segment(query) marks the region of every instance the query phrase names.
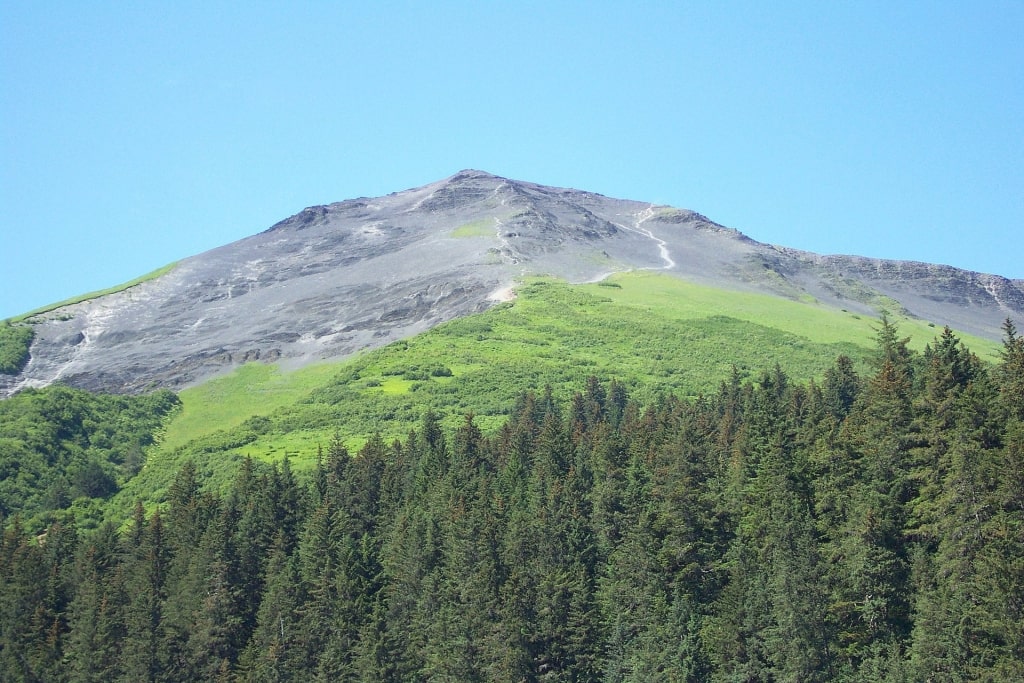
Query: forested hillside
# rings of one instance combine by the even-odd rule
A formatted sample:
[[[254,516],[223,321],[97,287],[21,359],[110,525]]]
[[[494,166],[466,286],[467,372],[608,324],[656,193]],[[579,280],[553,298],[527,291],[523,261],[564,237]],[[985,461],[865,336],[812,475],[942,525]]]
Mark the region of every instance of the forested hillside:
[[[818,382],[804,383],[776,367],[747,382],[736,375],[705,397],[665,396],[641,406],[630,399],[623,384],[589,379],[565,405],[545,386],[522,394],[502,428],[485,436],[467,413],[460,428],[444,430],[430,411],[403,440],[372,438],[355,455],[333,442],[307,480],[299,480],[286,460],[274,467],[248,460],[225,491],[206,490],[191,463],[181,469],[162,506],[147,510],[140,504],[122,533],[109,524],[89,533],[61,521],[37,538],[9,519],[0,547],[0,678],[13,681],[342,680],[383,681],[939,681],[1024,679],[1024,343],[1008,321],[1002,361],[995,367],[981,363],[948,329],[921,353],[911,351],[893,326],[883,319],[872,369],[863,373],[841,356]]]
[[[0,518],[18,514],[28,529],[38,530],[59,519],[75,515],[80,525],[92,526],[103,516],[102,503],[143,467],[145,448],[152,444],[166,416],[180,404],[174,393],[163,391],[140,397],[101,395],[61,386],[53,386],[42,390],[28,389],[0,402]]]

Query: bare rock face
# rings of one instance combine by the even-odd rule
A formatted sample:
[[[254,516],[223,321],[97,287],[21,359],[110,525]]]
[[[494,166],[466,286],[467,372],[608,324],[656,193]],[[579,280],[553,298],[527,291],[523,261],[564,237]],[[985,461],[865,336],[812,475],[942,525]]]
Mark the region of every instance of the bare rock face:
[[[373,199],[363,198],[308,208],[254,236],[184,260],[166,274],[126,290],[36,316],[31,359],[20,375],[0,378],[0,396],[24,387],[60,382],[93,390],[132,392],[194,384],[247,361],[279,362],[293,367],[323,359],[337,358],[423,331],[441,322],[488,308],[519,278],[532,274],[549,274],[575,281],[597,280],[612,272],[631,269],[655,269],[714,286],[772,293],[788,297],[807,296],[848,309],[874,313],[880,299],[895,300],[909,313],[982,336],[997,338],[1003,318],[1024,319],[1024,282],[942,266],[841,256],[823,256],[762,244],[690,211],[510,180],[478,171],[463,171],[443,181]]]

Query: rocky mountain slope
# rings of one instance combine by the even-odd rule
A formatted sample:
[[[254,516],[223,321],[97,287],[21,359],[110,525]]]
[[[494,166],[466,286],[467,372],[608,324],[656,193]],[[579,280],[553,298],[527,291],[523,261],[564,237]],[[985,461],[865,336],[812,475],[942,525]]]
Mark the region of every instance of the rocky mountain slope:
[[[193,384],[248,360],[277,361],[293,366],[346,355],[423,331],[443,321],[484,309],[509,296],[516,279],[532,274],[549,274],[575,281],[595,280],[622,269],[655,269],[715,287],[764,292],[875,315],[883,307],[996,340],[1005,317],[1024,320],[1024,282],[937,265],[846,256],[826,256],[760,243],[691,211],[506,179],[478,171],[463,171],[442,181],[377,198],[363,198],[308,208],[254,236],[184,260],[167,273],[126,290],[50,311],[32,319],[36,334],[28,364],[18,376],[0,376],[0,395],[57,381],[94,390],[129,392]]]

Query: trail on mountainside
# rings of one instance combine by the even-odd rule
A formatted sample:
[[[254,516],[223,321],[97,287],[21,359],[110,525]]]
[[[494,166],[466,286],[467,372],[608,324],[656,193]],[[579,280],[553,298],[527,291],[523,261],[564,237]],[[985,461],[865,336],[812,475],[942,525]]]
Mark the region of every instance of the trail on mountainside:
[[[643,224],[655,215],[653,204],[637,215],[632,227],[618,223],[612,223],[620,228],[646,236],[658,245],[660,258],[666,263],[660,268],[651,267],[639,268],[642,270],[669,270],[675,267],[676,263],[672,258],[665,241],[655,236],[651,230],[642,227]]]
[[[513,254],[510,242],[502,233],[504,223],[499,215],[494,216],[496,237],[501,246],[498,250],[503,259],[507,256],[510,262],[514,264],[519,262]],[[498,196],[500,191],[508,185],[504,182],[496,186],[493,192],[493,197],[499,199],[499,207],[505,207],[507,204],[507,198]]]

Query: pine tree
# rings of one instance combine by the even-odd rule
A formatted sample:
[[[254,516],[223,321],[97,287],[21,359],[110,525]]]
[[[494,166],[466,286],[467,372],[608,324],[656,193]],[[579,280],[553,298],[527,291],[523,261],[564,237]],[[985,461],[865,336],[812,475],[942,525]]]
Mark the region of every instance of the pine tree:
[[[136,509],[133,527],[127,539],[138,539],[138,545],[126,547],[125,573],[125,590],[129,599],[125,609],[125,637],[121,650],[122,680],[136,682],[157,681],[164,669],[164,664],[161,660],[161,628],[163,616],[163,602],[166,596],[165,583],[169,559],[163,524],[159,511],[155,511],[147,522],[144,518],[139,504]]]
[[[923,544],[914,569],[918,576],[911,658],[916,675],[931,677],[985,677],[998,658],[1001,644],[993,630],[986,599],[982,565],[986,550],[985,531],[993,514],[992,497],[996,473],[993,467],[998,456],[996,428],[991,411],[996,395],[981,364],[947,328],[932,348],[919,407],[921,429],[928,441],[918,454],[918,478],[922,482],[913,506],[916,530]]]
[[[296,680],[301,678],[305,653],[300,652],[299,631],[300,627],[299,610],[305,599],[296,556],[287,554],[286,549],[289,543],[281,533],[275,541],[267,567],[266,584],[257,614],[257,626],[241,659],[241,667],[245,674],[245,680],[273,682]]]
[[[1004,337],[1001,362],[997,372],[997,378],[1002,406],[1010,418],[1024,423],[1024,337],[1019,336],[1013,322],[1008,317],[1003,324]]]
[[[64,659],[68,667],[68,679],[74,682],[117,680],[119,674],[117,666],[119,644],[124,637],[123,615],[122,611],[126,600],[120,580],[116,529],[110,524],[106,524],[96,531],[81,548],[76,561],[76,578],[77,590],[69,608],[69,637]]]

